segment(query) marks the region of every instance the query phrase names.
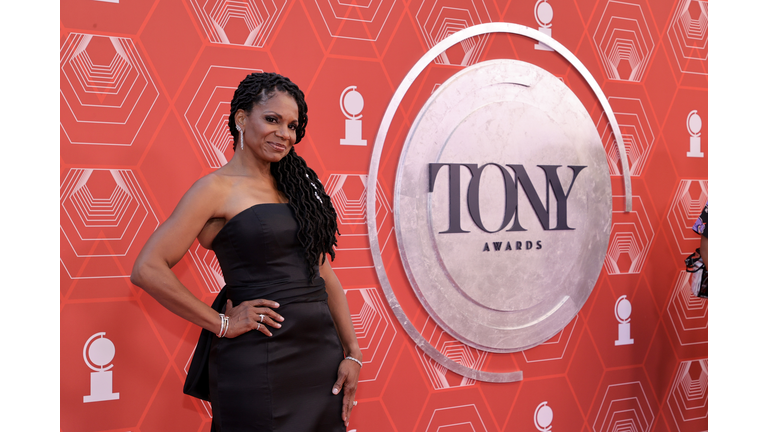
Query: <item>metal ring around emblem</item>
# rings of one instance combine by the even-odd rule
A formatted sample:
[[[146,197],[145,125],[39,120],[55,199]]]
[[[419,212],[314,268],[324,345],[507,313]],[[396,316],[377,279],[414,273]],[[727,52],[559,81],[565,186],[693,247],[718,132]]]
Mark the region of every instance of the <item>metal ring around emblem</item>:
[[[367,190],[371,191],[376,189],[379,165],[385,139],[395,112],[410,86],[431,61],[448,48],[470,37],[491,33],[510,33],[525,36],[546,44],[567,59],[583,76],[597,96],[602,105],[616,138],[624,176],[626,207],[628,212],[631,205],[631,185],[629,181],[629,171],[623,144],[615,117],[605,96],[592,76],[580,61],[562,45],[550,37],[528,27],[509,23],[490,23],[475,26],[465,29],[450,36],[434,46],[416,63],[395,92],[383,118],[376,137],[367,182]],[[430,345],[413,325],[402,309],[393,291],[386,273],[379,246],[376,216],[376,194],[368,193],[366,205],[368,232],[375,268],[386,297],[393,311],[405,330],[417,345],[421,349],[439,363],[454,372],[472,379],[493,382],[509,382],[522,380],[522,371],[517,371],[502,373],[481,371],[456,363]]]
[[[591,292],[602,268],[610,234],[612,206],[610,176],[602,142],[590,115],[572,91],[556,77],[538,66],[515,60],[489,60],[463,69],[444,82],[425,102],[405,140],[397,167],[394,200],[395,231],[399,253],[411,287],[432,319],[445,331],[466,345],[488,352],[516,352],[539,345],[558,333],[573,319]],[[563,193],[537,211],[524,202],[555,194],[548,188],[551,181],[564,187]],[[472,198],[461,199],[463,189],[474,190]],[[559,218],[550,226],[550,214]],[[427,166],[440,167],[431,174]]]

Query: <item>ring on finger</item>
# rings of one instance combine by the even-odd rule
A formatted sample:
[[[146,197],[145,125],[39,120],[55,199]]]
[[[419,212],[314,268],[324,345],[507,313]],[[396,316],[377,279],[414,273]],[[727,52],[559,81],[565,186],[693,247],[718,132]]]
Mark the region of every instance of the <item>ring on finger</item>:
[[[260,314],[259,317],[260,315],[260,319],[259,323],[263,323],[264,315],[265,314]]]
[[[257,326],[256,330],[258,331],[260,328],[261,324],[259,323]]]
[[[353,401],[353,406],[356,406],[357,405],[357,401]]]

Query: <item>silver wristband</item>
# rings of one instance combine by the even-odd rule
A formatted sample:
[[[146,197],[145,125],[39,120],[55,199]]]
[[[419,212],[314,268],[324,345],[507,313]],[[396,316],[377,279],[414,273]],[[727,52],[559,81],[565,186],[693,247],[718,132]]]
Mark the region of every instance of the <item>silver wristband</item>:
[[[351,356],[347,356],[346,358],[345,356],[345,360],[350,360],[356,362],[362,369],[363,364],[361,361]]]
[[[224,330],[225,323],[224,318],[225,315],[221,313],[219,314],[221,321],[221,325],[219,333],[217,335],[218,338],[221,338],[223,334]]]
[[[228,323],[228,321],[229,317],[224,314],[220,313],[219,315],[221,319],[221,326],[220,331],[217,335],[218,338],[223,338],[226,334],[228,330],[229,321]]]

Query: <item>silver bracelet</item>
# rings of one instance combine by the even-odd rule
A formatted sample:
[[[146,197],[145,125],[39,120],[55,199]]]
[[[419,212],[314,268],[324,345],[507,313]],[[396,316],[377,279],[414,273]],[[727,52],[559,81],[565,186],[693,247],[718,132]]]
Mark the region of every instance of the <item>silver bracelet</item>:
[[[345,356],[345,360],[350,360],[356,362],[362,369],[363,364],[361,361],[351,356],[347,356],[346,358]]]
[[[225,332],[225,314],[221,313],[219,314],[221,321],[221,325],[219,333],[217,335],[218,338],[222,338]]]
[[[224,333],[223,331],[222,337],[225,337],[227,333],[229,324],[229,317],[225,315],[224,318],[225,324]]]

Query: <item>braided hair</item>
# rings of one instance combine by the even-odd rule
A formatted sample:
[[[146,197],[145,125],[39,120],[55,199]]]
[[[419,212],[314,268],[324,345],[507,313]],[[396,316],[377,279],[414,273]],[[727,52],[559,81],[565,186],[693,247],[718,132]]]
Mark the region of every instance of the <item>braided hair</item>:
[[[335,260],[336,235],[338,231],[335,210],[315,171],[308,167],[304,159],[298,155],[292,147],[286,156],[277,163],[272,163],[270,169],[278,190],[287,197],[299,227],[298,238],[304,249],[304,255],[309,271],[310,278],[315,277],[315,268],[321,258],[324,264],[326,252]],[[238,146],[239,134],[235,125],[235,113],[242,109],[249,115],[255,105],[269,99],[278,91],[286,93],[294,99],[298,107],[298,125],[296,129],[296,145],[304,136],[308,120],[306,103],[303,92],[287,78],[275,73],[251,73],[240,83],[233,96],[228,124],[234,140],[234,147]]]

